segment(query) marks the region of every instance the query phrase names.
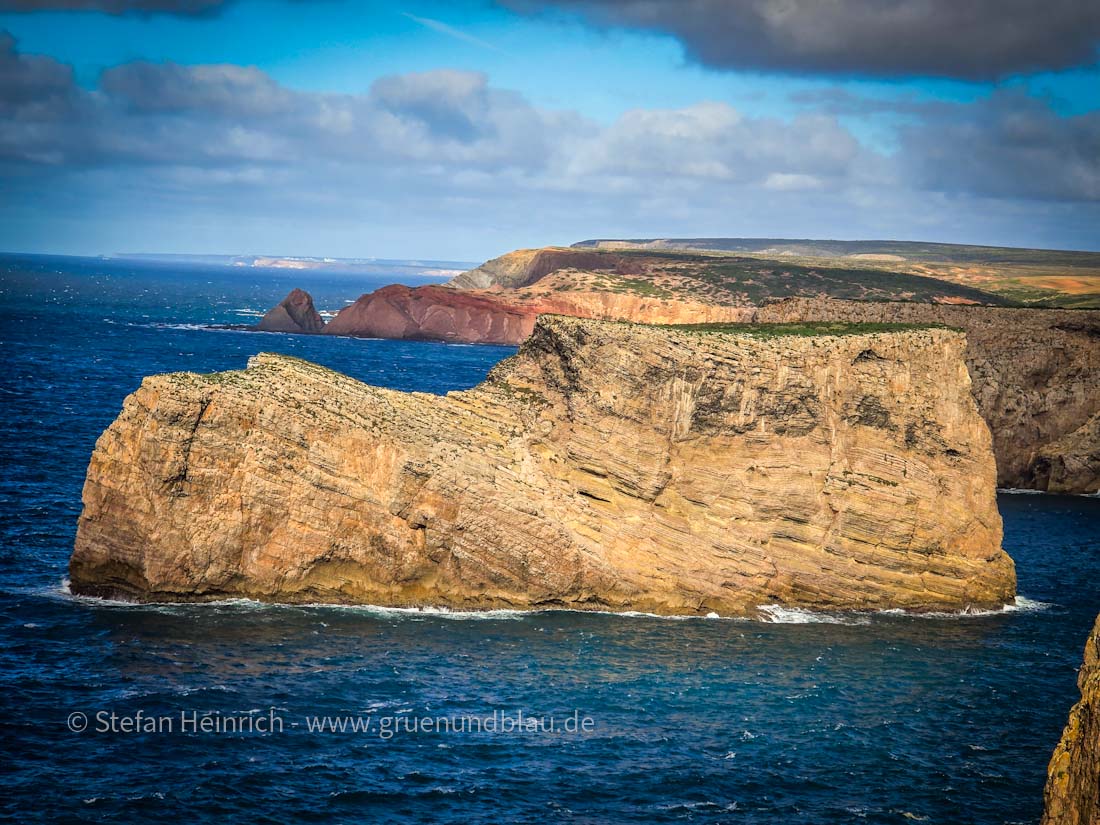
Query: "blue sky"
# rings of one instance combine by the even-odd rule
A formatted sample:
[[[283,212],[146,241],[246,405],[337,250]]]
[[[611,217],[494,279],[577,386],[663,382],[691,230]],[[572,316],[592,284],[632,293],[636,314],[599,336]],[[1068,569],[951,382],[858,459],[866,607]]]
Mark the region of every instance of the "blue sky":
[[[1094,30],[1070,56],[1026,37],[1038,24],[1021,16],[1019,35],[975,65],[956,52],[937,53],[935,32],[918,32],[900,46],[896,66],[888,49],[854,57],[794,49],[789,38],[748,58],[749,46],[718,54],[706,34],[729,23],[704,0],[694,0],[697,28],[637,20],[594,3],[364,3],[351,0],[240,0],[198,15],[177,9],[122,14],[62,9],[0,13],[0,30],[10,33],[11,82],[0,87],[0,183],[8,193],[0,207],[0,246],[7,249],[85,253],[128,251],[229,252],[482,258],[519,246],[569,242],[592,236],[740,235],[902,238],[1100,249],[1100,86]],[[1046,10],[1077,32],[1093,24],[1085,3]],[[256,93],[280,102],[255,110]],[[73,4],[15,2],[0,8]],[[71,66],[71,90],[56,78]],[[885,31],[905,42],[907,28]]]

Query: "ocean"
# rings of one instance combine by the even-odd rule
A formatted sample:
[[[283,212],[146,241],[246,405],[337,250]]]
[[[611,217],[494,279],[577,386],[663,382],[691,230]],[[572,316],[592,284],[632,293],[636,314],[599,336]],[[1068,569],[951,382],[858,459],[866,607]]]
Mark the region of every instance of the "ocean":
[[[437,393],[474,386],[510,348],[281,335],[207,329],[207,325],[248,323],[298,285],[312,292],[319,308],[338,308],[387,278],[30,256],[0,257],[0,520],[0,812],[19,821],[129,822],[175,817],[198,823],[243,819],[266,822],[621,823],[1037,823],[1046,765],[1077,693],[1075,681],[1086,633],[1100,608],[1100,498],[1001,494],[1006,548],[1017,562],[1021,598],[1009,610],[983,615],[824,614],[768,607],[757,620],[684,619],[563,612],[454,614],[442,611],[228,603],[138,606],[71,597],[65,583],[85,468],[96,439],[146,374],[238,368],[260,350],[296,354],[376,385]]]

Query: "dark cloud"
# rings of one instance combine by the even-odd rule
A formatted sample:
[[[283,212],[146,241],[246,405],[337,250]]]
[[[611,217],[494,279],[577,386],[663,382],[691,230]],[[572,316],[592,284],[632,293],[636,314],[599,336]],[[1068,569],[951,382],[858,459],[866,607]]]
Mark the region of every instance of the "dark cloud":
[[[213,114],[254,117],[286,111],[292,107],[294,96],[257,68],[226,64],[186,66],[170,63],[153,63],[137,61],[108,69],[101,75],[100,86],[106,92],[141,112],[204,112]]]
[[[524,12],[557,9],[577,12],[598,25],[626,27],[668,33],[681,41],[690,59],[714,68],[807,73],[816,72],[868,76],[940,76],[973,79],[987,79],[1096,63],[1100,44],[1100,2],[1092,0],[736,0],[499,0],[504,5]]]
[[[233,0],[0,0],[0,12],[79,11],[91,11],[117,15],[128,14],[146,15],[162,13],[180,15],[199,15],[215,13]]]
[[[68,96],[74,86],[72,69],[51,58],[32,55],[22,55],[17,52],[15,39],[7,32],[0,31],[0,104],[9,112],[24,106],[37,108]]]
[[[1100,202],[1100,111],[1067,117],[1056,114],[1047,103],[1016,92],[1002,92],[976,104],[954,105],[937,117],[901,128],[901,148],[898,157],[906,178],[923,188],[952,193],[976,193],[990,197],[1044,200]]]

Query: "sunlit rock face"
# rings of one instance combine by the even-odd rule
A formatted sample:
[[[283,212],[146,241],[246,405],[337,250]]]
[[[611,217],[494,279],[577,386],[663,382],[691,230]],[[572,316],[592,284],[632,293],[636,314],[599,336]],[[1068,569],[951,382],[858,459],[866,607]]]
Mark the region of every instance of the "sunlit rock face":
[[[968,342],[965,358],[970,372],[979,409],[992,430],[1000,487],[1029,488],[1066,493],[1093,493],[1100,487],[1100,311],[975,307],[895,302],[864,302],[793,298],[764,305],[752,317],[757,322],[821,321],[935,323],[965,330]]]
[[[763,603],[835,609],[952,610],[1003,605],[1016,593],[1013,563],[1002,550],[990,434],[971,396],[963,334],[942,329],[818,335],[698,331],[543,316],[518,355],[499,364],[480,387],[442,397],[375,388],[298,359],[261,354],[245,370],[209,375],[177,374],[148,377],[98,442],[90,463],[71,571],[73,592],[153,600],[204,600],[237,596],[274,601],[649,611],[664,614],[747,614]]]

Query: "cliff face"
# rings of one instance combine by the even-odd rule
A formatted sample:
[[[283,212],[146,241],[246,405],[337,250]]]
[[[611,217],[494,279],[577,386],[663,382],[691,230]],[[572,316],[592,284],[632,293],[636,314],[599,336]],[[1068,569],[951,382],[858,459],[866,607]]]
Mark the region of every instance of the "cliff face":
[[[562,268],[605,270],[614,270],[623,263],[616,257],[601,253],[564,248],[541,248],[515,251],[491,260],[474,269],[456,276],[448,283],[460,289],[483,289],[493,287],[513,289],[531,285],[547,275]]]
[[[291,602],[332,601],[401,605],[638,610],[669,614],[743,614],[766,602],[828,608],[956,608],[1001,605],[1014,596],[1013,563],[1002,550],[989,433],[971,398],[961,334],[942,330],[804,337],[704,333],[544,316],[517,356],[502,363],[474,390],[439,397],[382,390],[286,356],[258,355],[246,370],[212,375],[176,374],[147,378],[98,442],[90,463],[71,571],[73,592],[156,600],[199,600],[236,596]]]
[[[434,285],[413,288],[393,284],[362,296],[354,303],[341,310],[324,329],[326,334],[368,337],[437,340],[472,343],[517,344],[526,338],[533,328],[536,314],[535,310],[514,308],[493,299]]]
[[[1067,726],[1049,764],[1047,784],[1045,790],[1045,807],[1042,825],[1096,825],[1100,820],[1100,617],[1086,643],[1083,665],[1077,678],[1082,698],[1071,710]]]
[[[255,329],[262,331],[292,333],[320,333],[326,324],[315,308],[311,296],[305,291],[295,288],[275,307],[265,314]]]
[[[968,343],[966,358],[979,408],[992,429],[1000,486],[1049,490],[1053,492],[1096,492],[1100,481],[1100,311],[1039,310],[904,303],[876,303],[794,298],[765,305],[752,316],[759,322],[780,322],[833,320],[857,322],[937,323],[966,330]]]

